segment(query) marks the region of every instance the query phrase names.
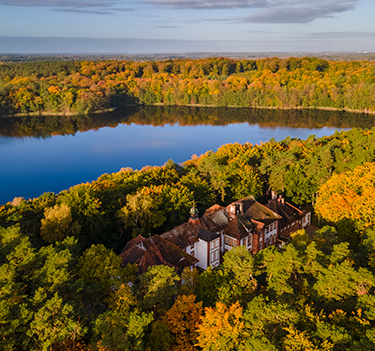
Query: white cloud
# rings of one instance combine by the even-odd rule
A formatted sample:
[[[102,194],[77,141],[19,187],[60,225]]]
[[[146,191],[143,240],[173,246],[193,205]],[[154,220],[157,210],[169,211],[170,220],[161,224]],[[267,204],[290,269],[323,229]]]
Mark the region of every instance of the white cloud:
[[[293,0],[287,0],[283,1],[272,1],[272,6],[270,6],[240,19],[242,22],[265,23],[306,23],[311,22],[319,18],[325,18],[332,17],[339,13],[354,9],[359,0],[313,0],[309,1]]]
[[[313,32],[311,33],[306,33],[304,36],[309,39],[317,39],[321,40],[328,39],[326,40],[339,39],[346,39],[344,40],[355,38],[361,38],[359,39],[368,38],[375,38],[375,32]]]
[[[0,0],[0,5],[15,6],[22,6],[49,7],[55,10],[61,11],[78,12],[86,12],[80,10],[87,9],[86,13],[93,13],[104,14],[113,13],[119,11],[129,11],[141,3],[150,5],[157,8],[165,8],[179,10],[193,9],[198,10],[214,10],[248,9],[249,13],[240,18],[228,18],[228,20],[236,20],[242,22],[265,23],[307,23],[319,18],[323,18],[332,17],[339,13],[353,9],[362,0]]]
[[[87,14],[110,15],[119,12],[128,12],[133,11],[136,9],[123,5],[134,5],[134,2],[127,0],[0,0],[0,5],[22,7],[46,7],[59,12],[66,12]]]
[[[269,23],[307,23],[319,18],[326,18],[342,12],[354,9],[361,0],[227,0],[207,0],[203,1],[199,0],[143,0],[143,2],[159,7],[174,9],[230,9],[241,8],[248,9],[252,12],[247,16],[240,18],[240,22]]]
[[[207,0],[203,1],[199,0],[144,0],[144,2],[155,5],[174,9],[220,9],[243,8],[260,8],[268,6],[269,0],[212,0]]]
[[[46,7],[69,8],[76,8],[99,7],[111,7],[120,4],[124,3],[124,1],[118,0],[76,0],[78,1],[70,0],[0,0],[0,5],[16,6],[39,7]]]

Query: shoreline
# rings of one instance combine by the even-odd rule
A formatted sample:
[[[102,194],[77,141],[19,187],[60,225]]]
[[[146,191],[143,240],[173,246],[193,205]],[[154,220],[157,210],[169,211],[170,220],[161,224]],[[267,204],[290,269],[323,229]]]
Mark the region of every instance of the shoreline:
[[[224,106],[220,105],[187,104],[172,105],[161,103],[156,103],[148,105],[133,104],[125,105],[125,107],[150,106],[176,106],[199,107],[217,107],[240,108],[249,108],[258,109],[281,110],[301,110],[306,109],[315,110],[338,111],[361,114],[371,115],[375,115],[375,110],[371,110],[367,109],[361,110],[346,108],[322,107],[314,107],[310,106],[306,107],[299,106],[295,107],[285,107],[263,106],[242,106],[228,105]],[[112,112],[118,109],[117,107],[113,107],[105,109],[98,110],[87,113],[54,112],[43,111],[11,114],[11,115],[0,116],[0,118],[24,117],[41,116],[75,116],[95,114],[101,114],[105,113]]]

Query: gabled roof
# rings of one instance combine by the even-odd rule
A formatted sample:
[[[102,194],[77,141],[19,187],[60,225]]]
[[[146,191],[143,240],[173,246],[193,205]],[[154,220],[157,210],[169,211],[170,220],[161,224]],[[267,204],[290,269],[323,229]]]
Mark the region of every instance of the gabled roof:
[[[183,268],[192,266],[199,261],[196,258],[188,254],[178,247],[158,235],[156,235],[146,239],[140,236],[139,236],[129,241],[119,256],[122,260],[122,265],[125,266],[129,263],[138,265],[138,273],[141,274],[147,271],[150,266],[159,265],[166,265],[176,269],[177,270],[183,270]]]
[[[256,201],[253,196],[250,196],[235,202],[236,203],[242,203],[243,207],[243,213],[246,218],[250,219],[254,219],[258,221],[262,222],[266,224],[271,223],[280,218],[281,218],[279,215],[270,209]]]
[[[214,233],[202,228],[200,228],[198,234],[198,238],[207,242],[210,242],[218,238],[220,238],[220,235]]]
[[[273,199],[268,201],[268,203],[267,207],[276,212],[280,215],[281,218],[279,226],[281,227],[285,227],[297,220],[300,219],[305,216],[305,213],[284,200],[284,199],[280,197],[277,199]]]
[[[282,219],[280,221],[282,226],[288,225],[289,224],[301,218],[305,215],[305,213],[284,200],[283,198],[279,198],[275,199],[269,200],[267,207],[271,209],[273,211],[279,214]]]
[[[237,219],[241,225],[246,229],[244,230],[251,231],[255,228],[256,228],[254,224],[251,220],[247,218],[243,215],[239,214],[238,216],[237,214]]]
[[[224,209],[225,208],[217,204],[216,204],[212,206],[206,210],[203,216],[210,215],[216,213],[216,212]]]
[[[228,225],[226,229],[224,230],[224,234],[226,235],[234,238],[240,240],[249,235],[241,223],[238,219],[237,215],[236,217],[233,217],[229,218]]]
[[[216,208],[216,211],[211,211],[207,214],[207,210],[203,217],[200,218],[202,227],[212,232],[219,232],[223,230],[227,227],[228,223],[228,220],[225,208],[220,206],[220,208]]]
[[[192,222],[186,222],[165,233],[161,234],[161,237],[168,240],[173,243],[180,248],[185,248],[188,246],[193,244],[198,241],[198,234],[199,226],[195,226]]]
[[[277,213],[257,202],[253,196],[249,196],[239,200],[226,207],[218,205],[214,205],[207,209],[202,217],[198,220],[190,221],[176,227],[170,231],[162,234],[161,236],[183,249],[201,239],[207,241],[213,240],[212,234],[216,234],[223,232],[227,235],[239,240],[241,240],[255,230],[259,232],[264,225],[270,224],[281,218]],[[241,213],[232,213],[231,206],[238,204],[241,209]],[[203,234],[202,229],[211,234]]]

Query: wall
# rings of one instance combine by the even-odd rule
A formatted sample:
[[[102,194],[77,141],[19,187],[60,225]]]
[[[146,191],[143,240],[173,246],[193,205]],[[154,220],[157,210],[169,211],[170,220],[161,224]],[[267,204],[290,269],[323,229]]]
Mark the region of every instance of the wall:
[[[208,247],[208,243],[206,241],[199,239],[199,242],[196,243],[195,257],[200,261],[195,265],[202,269],[207,270],[208,266],[207,265],[208,258],[207,260]]]

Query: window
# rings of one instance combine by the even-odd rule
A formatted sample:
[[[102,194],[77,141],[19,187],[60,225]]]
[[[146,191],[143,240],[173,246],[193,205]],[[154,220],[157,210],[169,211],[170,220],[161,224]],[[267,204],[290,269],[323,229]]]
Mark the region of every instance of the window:
[[[211,256],[211,262],[215,261],[214,260],[214,254],[212,251]]]
[[[260,242],[259,245],[259,250],[263,249],[262,248],[262,242]]]
[[[232,247],[236,247],[237,245],[237,240],[234,239],[227,236],[225,236],[225,244]]]
[[[218,250],[216,251],[215,251],[214,255],[215,253],[214,257],[215,255],[215,260],[218,260],[219,256],[219,250]]]

